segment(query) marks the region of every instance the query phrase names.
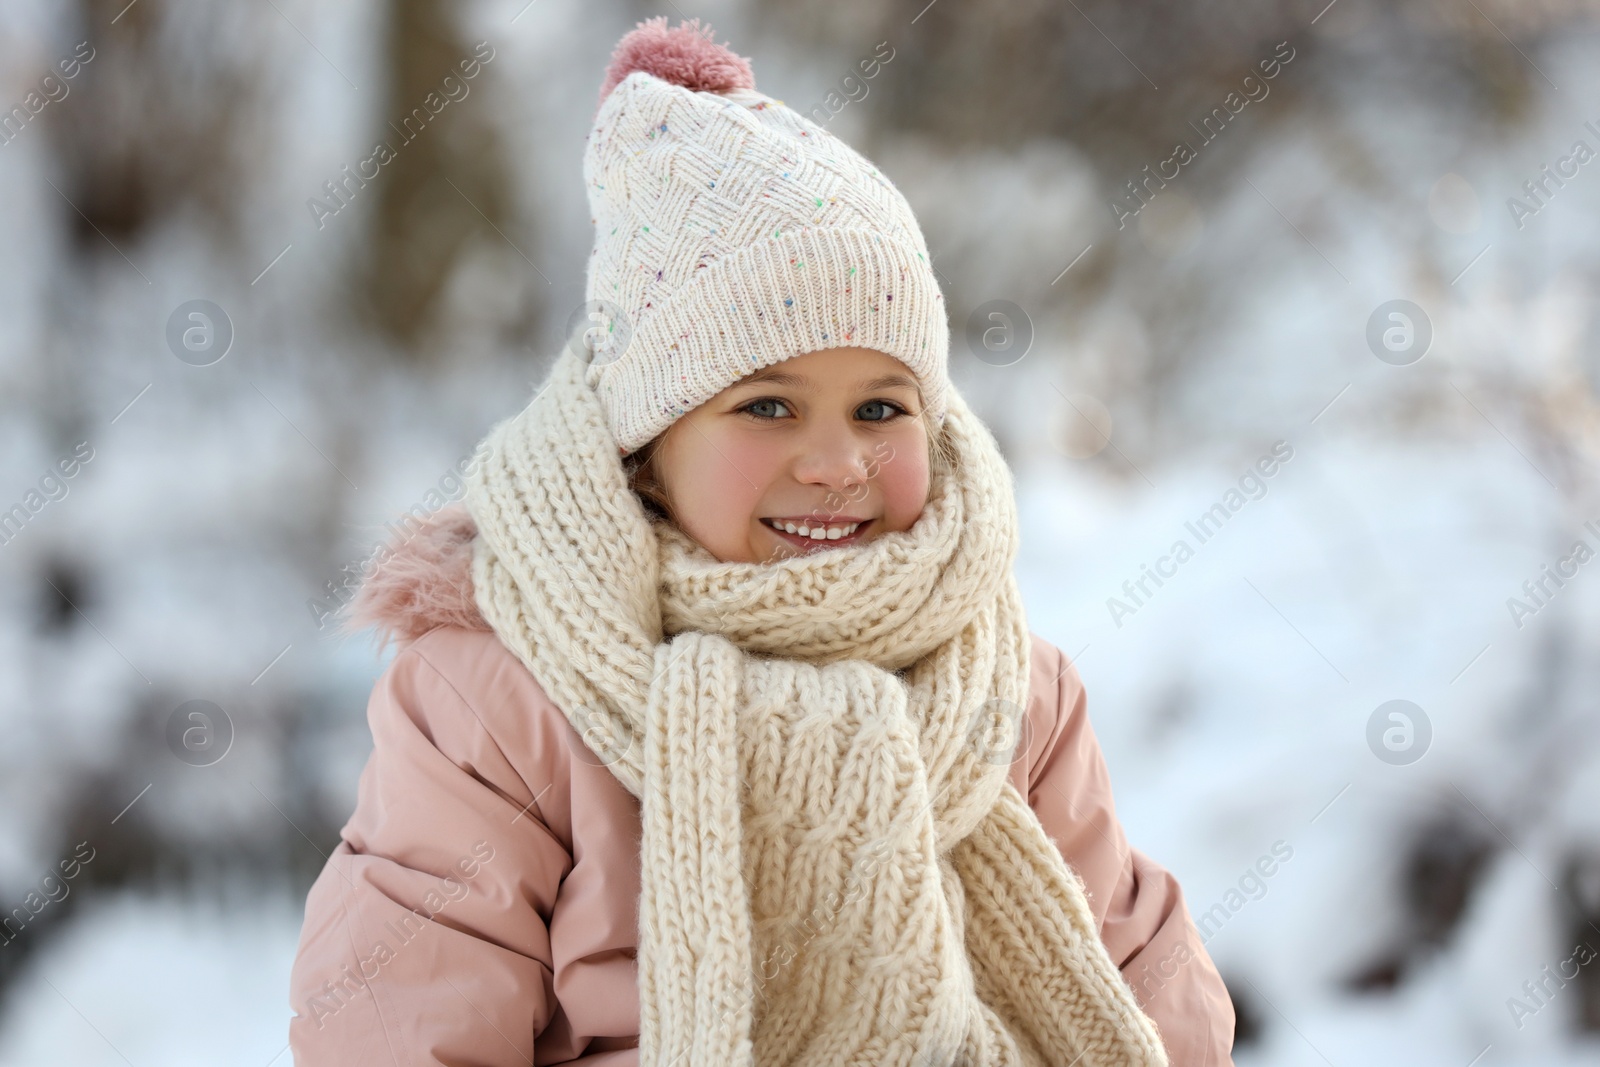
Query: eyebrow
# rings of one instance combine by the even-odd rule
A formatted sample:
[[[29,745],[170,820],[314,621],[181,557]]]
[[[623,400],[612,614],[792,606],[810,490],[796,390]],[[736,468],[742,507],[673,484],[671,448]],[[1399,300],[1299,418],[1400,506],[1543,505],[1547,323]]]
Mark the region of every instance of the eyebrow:
[[[810,392],[816,391],[809,380],[798,375],[785,371],[769,368],[747,376],[735,384],[741,385],[763,383],[786,386]],[[918,391],[918,386],[915,380],[907,376],[899,374],[889,374],[859,384],[859,389],[867,391],[883,388],[902,387]]]

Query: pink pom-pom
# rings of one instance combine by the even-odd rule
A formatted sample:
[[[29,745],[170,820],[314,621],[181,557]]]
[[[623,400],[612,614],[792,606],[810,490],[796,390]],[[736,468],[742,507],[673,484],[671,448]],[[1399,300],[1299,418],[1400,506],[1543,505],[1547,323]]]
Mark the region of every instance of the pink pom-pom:
[[[630,72],[644,71],[664,80],[697,91],[719,92],[739,88],[754,88],[754,76],[749,60],[714,42],[710,25],[701,27],[698,17],[669,30],[666,15],[641,22],[620,39],[613,52],[600,93],[601,102]]]

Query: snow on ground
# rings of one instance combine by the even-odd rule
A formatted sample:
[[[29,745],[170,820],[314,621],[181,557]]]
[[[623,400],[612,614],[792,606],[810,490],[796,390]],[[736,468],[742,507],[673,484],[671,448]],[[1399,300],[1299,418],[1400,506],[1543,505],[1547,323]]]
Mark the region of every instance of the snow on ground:
[[[88,906],[44,956],[33,961],[0,1020],[0,1066],[27,1067],[43,1064],[191,1067],[288,1065],[287,1026],[290,1014],[285,991],[299,932],[301,909],[288,893],[237,888],[189,899],[127,895]]]

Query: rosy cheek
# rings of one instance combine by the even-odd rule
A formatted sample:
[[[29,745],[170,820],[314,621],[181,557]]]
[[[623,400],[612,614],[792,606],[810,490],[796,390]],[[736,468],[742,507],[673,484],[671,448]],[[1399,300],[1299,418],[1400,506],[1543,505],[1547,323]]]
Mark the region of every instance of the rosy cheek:
[[[884,500],[884,510],[888,528],[894,530],[908,529],[925,508],[930,482],[926,443],[920,440],[896,445],[892,454],[887,449],[883,450],[885,458],[880,461],[877,481]]]
[[[751,526],[760,516],[756,513],[780,458],[769,442],[738,433],[718,432],[713,428],[686,459],[685,469],[690,472],[682,521],[689,534],[721,559],[743,558],[750,552]]]

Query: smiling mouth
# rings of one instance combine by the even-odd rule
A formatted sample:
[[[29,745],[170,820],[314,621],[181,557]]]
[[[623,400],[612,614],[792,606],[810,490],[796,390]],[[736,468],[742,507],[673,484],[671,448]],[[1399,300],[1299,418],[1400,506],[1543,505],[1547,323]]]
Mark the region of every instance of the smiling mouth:
[[[861,541],[864,532],[874,520],[870,519],[862,520],[816,522],[799,519],[761,518],[760,522],[782,539],[791,544],[802,547],[849,544]]]

